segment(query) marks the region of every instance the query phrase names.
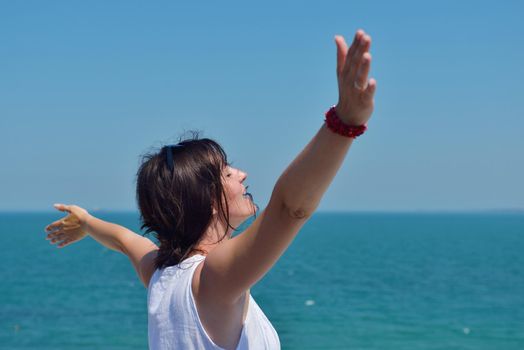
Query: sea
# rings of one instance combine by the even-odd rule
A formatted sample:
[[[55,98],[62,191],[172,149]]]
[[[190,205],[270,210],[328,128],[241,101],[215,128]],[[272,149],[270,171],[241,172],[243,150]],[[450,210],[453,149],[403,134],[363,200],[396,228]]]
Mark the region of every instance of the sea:
[[[315,213],[270,272],[250,291],[277,331],[283,349],[469,349],[524,350],[524,213],[514,212],[444,213],[331,213]],[[0,349],[147,349],[147,291],[140,283],[127,257],[105,248],[90,237],[59,250],[45,239],[44,226],[61,217],[60,213],[1,213],[0,218]],[[97,216],[139,232],[139,219],[136,213],[98,212]]]

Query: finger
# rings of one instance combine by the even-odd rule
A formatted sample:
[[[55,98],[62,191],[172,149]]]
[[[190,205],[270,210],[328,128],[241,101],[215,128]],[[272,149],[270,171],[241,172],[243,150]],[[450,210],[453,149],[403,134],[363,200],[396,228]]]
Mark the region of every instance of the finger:
[[[69,205],[59,204],[54,204],[54,207],[60,211],[65,212],[66,212],[70,213],[71,211],[70,207]]]
[[[61,228],[62,228],[64,223],[63,223],[62,219],[60,220],[58,220],[52,223],[47,226],[46,225],[45,231],[48,232],[52,232]]]
[[[60,234],[50,238],[50,243],[54,244],[58,242],[62,241],[68,238],[68,236],[64,234]]]
[[[64,231],[60,230],[52,233],[49,233],[46,237],[47,240],[50,240],[58,238],[65,233]]]
[[[49,241],[51,245],[56,245],[61,241],[56,239],[52,239]]]
[[[72,243],[74,242],[71,240],[66,240],[57,245],[58,248],[62,248],[67,246],[71,244]]]
[[[371,44],[371,37],[367,35],[364,35],[361,40],[361,46],[360,44],[352,59],[352,63],[349,70],[349,77],[348,77],[350,81],[354,81],[354,80],[359,68],[362,61],[362,55],[367,52],[368,52]]]
[[[351,65],[352,56],[353,57],[360,44],[360,41],[363,35],[364,35],[364,31],[362,30],[358,30],[355,35],[353,42],[347,53],[345,63],[343,70],[343,71],[344,76],[349,70]]]
[[[337,46],[337,75],[340,75],[345,63],[346,58],[348,50],[348,47],[343,36],[337,35],[335,37],[335,42]]]
[[[371,101],[373,99],[376,89],[377,83],[375,79],[371,78],[372,79],[369,79],[368,85],[364,93],[365,98]]]
[[[361,59],[362,62],[360,63],[359,70],[355,79],[356,85],[362,87],[364,90],[367,86],[368,78],[369,70],[370,72],[371,59],[371,55],[369,52],[365,52],[367,53],[364,53]]]
[[[69,231],[74,231],[78,230],[81,226],[77,224],[69,224],[66,226],[64,226],[62,230],[67,233]]]

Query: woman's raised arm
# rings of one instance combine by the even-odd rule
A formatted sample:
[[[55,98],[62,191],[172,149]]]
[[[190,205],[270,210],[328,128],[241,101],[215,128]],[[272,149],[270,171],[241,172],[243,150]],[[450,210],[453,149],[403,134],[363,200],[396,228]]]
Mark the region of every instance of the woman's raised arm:
[[[330,130],[324,124],[317,134],[284,172],[279,179],[275,188],[288,208],[292,210],[292,215],[299,217],[309,217],[316,209],[322,197],[338,171],[354,139],[336,134]],[[369,51],[371,40],[362,30],[356,33],[354,42],[348,53],[347,46],[343,38],[339,36],[335,38],[337,45],[337,71],[339,90],[339,100],[335,110],[340,119],[347,125],[363,125],[370,119],[373,109],[373,98],[376,86],[375,79],[368,80],[371,58]]]
[[[46,227],[47,237],[51,242],[61,248],[78,241],[89,235],[101,244],[108,248],[124,254],[129,258],[135,269],[138,276],[146,288],[155,269],[154,262],[157,253],[158,247],[150,240],[129,230],[122,226],[101,220],[91,215],[84,209],[75,205],[70,205],[56,204],[55,208],[69,214],[66,218],[54,222]]]
[[[204,297],[219,298],[224,302],[235,302],[253,285],[266,274],[288,247],[300,229],[316,209],[322,197],[338,171],[354,139],[333,132],[324,124],[312,139],[281,175],[275,186],[268,206],[246,231],[230,240],[221,244],[209,253],[202,268],[200,287]],[[359,29],[349,50],[342,36],[335,37],[337,49],[337,70],[339,97],[335,112],[345,124],[355,126],[364,124],[370,119],[373,109],[373,99],[376,86],[375,80],[368,78],[371,60],[369,52],[371,38]]]

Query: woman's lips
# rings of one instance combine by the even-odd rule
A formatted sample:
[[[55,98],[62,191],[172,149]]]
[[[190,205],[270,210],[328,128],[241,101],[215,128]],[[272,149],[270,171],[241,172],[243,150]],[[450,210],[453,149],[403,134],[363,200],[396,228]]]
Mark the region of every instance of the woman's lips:
[[[251,201],[253,201],[253,197],[251,193],[247,192],[246,191],[243,195],[244,198],[247,198]]]

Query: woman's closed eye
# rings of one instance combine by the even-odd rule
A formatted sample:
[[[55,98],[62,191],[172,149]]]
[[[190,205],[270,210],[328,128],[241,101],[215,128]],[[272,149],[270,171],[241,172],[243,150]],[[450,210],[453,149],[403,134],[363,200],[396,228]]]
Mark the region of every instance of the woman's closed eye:
[[[227,163],[227,167],[226,171],[227,171],[226,175],[227,177],[231,177],[232,173],[232,167],[233,163],[231,162],[232,163]]]

